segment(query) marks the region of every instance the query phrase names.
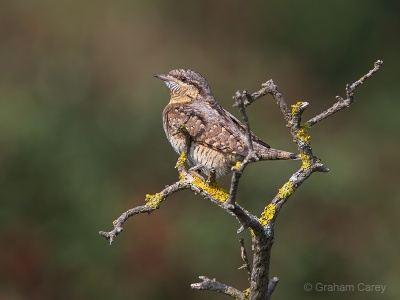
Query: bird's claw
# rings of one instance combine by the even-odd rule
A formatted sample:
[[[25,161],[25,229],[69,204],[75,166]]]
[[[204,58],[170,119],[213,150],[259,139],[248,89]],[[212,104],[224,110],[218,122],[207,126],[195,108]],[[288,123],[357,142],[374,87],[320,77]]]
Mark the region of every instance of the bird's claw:
[[[210,173],[207,178],[206,183],[207,185],[212,186],[216,185],[216,172],[214,168],[211,168]]]
[[[201,170],[204,166],[200,164],[201,165],[197,165],[192,167],[188,170],[188,173],[195,177],[199,177],[203,182],[206,182],[206,179],[202,176],[200,172]]]

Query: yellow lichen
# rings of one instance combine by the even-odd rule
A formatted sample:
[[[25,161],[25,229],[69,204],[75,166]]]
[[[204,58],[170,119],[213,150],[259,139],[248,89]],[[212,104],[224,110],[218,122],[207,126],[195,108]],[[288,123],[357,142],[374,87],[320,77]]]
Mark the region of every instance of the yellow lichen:
[[[153,195],[149,194],[146,194],[145,201],[147,206],[148,206],[153,209],[158,209],[160,204],[163,199],[163,195],[161,193],[157,193]]]
[[[240,168],[241,164],[240,160],[239,162],[238,160],[235,165],[233,167],[234,170],[236,171]]]
[[[250,288],[247,288],[247,289],[243,291],[244,297],[244,299],[249,299],[250,293]]]
[[[185,168],[185,164],[187,160],[187,154],[184,152],[182,152],[178,159],[176,163],[175,168]]]
[[[227,191],[215,184],[216,185],[209,185],[205,183],[202,179],[194,175],[193,178],[192,184],[196,185],[196,186],[210,194],[213,198],[221,202],[224,202],[228,199],[229,195]]]
[[[279,190],[278,195],[281,199],[285,198],[289,196],[294,192],[293,187],[293,182],[289,181],[288,180]]]
[[[302,164],[301,168],[305,169],[309,167],[310,167],[311,163],[310,162],[310,157],[308,155],[304,154],[300,154],[301,160],[302,160]]]
[[[184,182],[186,180],[186,176],[181,172],[179,172],[179,182]]]
[[[250,232],[253,237],[255,236],[253,229],[249,228]]]
[[[275,206],[271,203],[270,204],[266,206],[262,214],[260,219],[260,223],[264,226],[266,226],[271,219],[275,216],[276,210]]]
[[[300,108],[303,104],[305,102],[299,101],[296,104],[292,105],[291,104],[292,110],[292,115],[295,115],[299,113]]]
[[[179,181],[182,182],[185,180],[185,175],[180,171],[181,169],[185,169],[185,164],[187,160],[187,154],[184,152],[182,152],[177,161],[175,166],[179,171]]]
[[[297,138],[307,145],[311,145],[310,143],[311,137],[308,133],[307,130],[308,126],[301,125],[299,129],[297,134]]]
[[[310,145],[310,140],[311,138],[307,131],[308,128],[310,128],[310,125],[307,123],[303,123],[305,124],[300,125],[297,135],[297,138],[304,143],[305,143],[308,145]],[[296,104],[292,105],[292,116],[298,115],[302,106],[307,105],[307,103],[306,102],[298,101]],[[291,125],[292,125],[291,121],[290,124]]]

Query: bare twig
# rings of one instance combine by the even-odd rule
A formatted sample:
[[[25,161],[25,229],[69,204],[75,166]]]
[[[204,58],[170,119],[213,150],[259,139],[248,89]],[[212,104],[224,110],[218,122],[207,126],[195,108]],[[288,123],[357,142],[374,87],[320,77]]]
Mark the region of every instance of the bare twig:
[[[241,249],[241,257],[244,263],[245,264],[238,268],[239,270],[242,269],[246,269],[248,276],[249,283],[251,280],[251,267],[248,259],[247,252],[245,247],[244,240],[243,238],[240,238],[239,243],[240,241]]]
[[[240,300],[245,300],[245,294],[241,291],[237,290],[237,289],[217,281],[214,279],[209,279],[208,277],[204,276],[199,276],[199,279],[203,280],[202,281],[202,282],[190,284],[192,289],[201,290],[207,290],[219,292]]]
[[[253,97],[247,91],[243,91],[241,94],[238,90],[233,98],[235,101],[234,106],[238,107],[242,116],[245,126],[247,141],[248,153],[244,160],[240,164],[239,166],[235,166],[232,170],[233,171],[230,188],[229,195],[227,202],[228,204],[233,205],[235,204],[237,191],[239,182],[244,170],[249,163],[257,161],[258,157],[254,151],[252,138],[252,134],[247,114],[245,108],[245,103],[251,103]]]
[[[269,281],[268,286],[267,294],[266,299],[266,300],[270,299],[270,298],[276,287],[279,281],[279,278],[278,277],[274,277]]]
[[[145,205],[140,206],[130,209],[122,214],[115,220],[113,221],[114,229],[109,232],[100,231],[99,234],[109,240],[110,245],[112,244],[118,234],[119,235],[123,230],[122,226],[129,218],[135,215],[143,213],[150,213],[158,208],[160,203],[165,200],[171,195],[176,192],[181,190],[187,188],[186,185],[178,181],[178,182],[164,188],[161,192],[154,195],[147,195],[146,199],[152,200]]]
[[[245,126],[247,139],[247,146],[248,144],[249,151],[253,151],[253,146],[252,135],[250,125],[247,114],[245,110],[245,102],[250,102],[252,98],[252,97],[247,91],[243,91],[241,94],[238,90],[233,98],[235,100],[234,107],[238,107],[241,114]]]
[[[239,181],[242,175],[244,170],[247,166],[250,163],[258,161],[258,157],[254,150],[253,151],[249,151],[247,155],[237,168],[236,166],[231,170],[233,171],[231,181],[229,196],[227,203],[231,205],[234,205],[236,201],[237,189],[238,189]]]
[[[383,60],[378,60],[374,63],[374,67],[366,74],[356,81],[350,85],[346,85],[346,99],[341,98],[340,96],[336,96],[337,102],[333,106],[316,116],[306,122],[310,126],[312,126],[333,114],[349,106],[354,100],[354,93],[355,89],[365,82],[369,78],[380,69],[383,64]]]

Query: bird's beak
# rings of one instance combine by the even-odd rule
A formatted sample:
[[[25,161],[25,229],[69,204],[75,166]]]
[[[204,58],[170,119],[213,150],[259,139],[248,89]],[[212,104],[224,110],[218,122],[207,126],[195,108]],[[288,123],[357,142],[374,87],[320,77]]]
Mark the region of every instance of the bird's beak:
[[[172,76],[168,74],[154,74],[154,77],[161,79],[170,91],[171,93],[175,93],[180,90],[179,85],[180,84],[176,81],[178,80]]]
[[[164,81],[169,81],[171,79],[169,75],[165,74],[154,74],[153,76]]]

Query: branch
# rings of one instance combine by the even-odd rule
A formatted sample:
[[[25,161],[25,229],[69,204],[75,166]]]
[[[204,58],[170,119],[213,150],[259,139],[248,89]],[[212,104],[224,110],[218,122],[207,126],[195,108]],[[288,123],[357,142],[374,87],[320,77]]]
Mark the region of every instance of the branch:
[[[241,226],[241,231],[247,228],[251,228],[255,233],[263,233],[263,228],[257,217],[248,212],[239,205],[230,205],[226,202],[229,196],[229,194],[223,189],[215,185],[207,185],[201,178],[186,170],[184,166],[186,159],[186,155],[184,152],[178,160],[176,167],[177,167],[180,175],[180,180],[168,186],[158,193],[151,195],[146,195],[146,205],[135,207],[125,212],[113,222],[114,229],[109,232],[100,231],[99,234],[109,240],[111,245],[115,239],[123,230],[122,225],[132,216],[143,213],[150,213],[160,207],[161,202],[165,201],[170,196],[176,192],[183,190],[190,190],[196,194],[200,194],[204,198],[211,201],[214,204],[220,207],[236,218]]]
[[[154,195],[146,195],[146,200],[147,204],[130,209],[120,215],[117,219],[113,221],[114,229],[109,232],[100,231],[99,234],[107,239],[111,245],[115,239],[123,230],[122,225],[131,217],[138,214],[146,213],[150,213],[155,210],[159,208],[160,203],[165,200],[174,193],[181,190],[185,189],[187,187],[179,181],[171,185],[164,188],[161,192]]]
[[[239,270],[244,269],[246,269],[248,277],[248,280],[250,283],[251,279],[251,266],[248,259],[247,252],[245,247],[244,240],[243,238],[240,238],[239,243],[240,241],[241,249],[241,257],[244,263],[245,264],[238,268]]]
[[[346,85],[346,100],[339,96],[336,96],[337,102],[333,106],[306,122],[310,126],[312,126],[320,121],[341,110],[344,108],[349,107],[354,101],[354,93],[355,89],[365,82],[368,78],[372,77],[372,75],[378,71],[383,64],[383,60],[377,60],[374,64],[374,68],[369,71],[369,72],[356,81],[350,85]]]
[[[191,284],[191,288],[197,290],[207,290],[214,291],[225,294],[239,300],[244,300],[246,299],[245,295],[246,294],[241,291],[237,290],[237,289],[217,281],[215,280],[217,279],[212,279],[212,280],[205,276],[198,276],[200,277],[198,278],[202,280],[202,282],[196,283]]]
[[[299,102],[292,106],[291,114],[288,109],[288,105],[272,80],[270,80],[263,84],[260,91],[253,94],[257,97],[248,101],[248,105],[252,103],[265,93],[271,94],[278,104],[290,130],[294,141],[297,145],[301,152],[302,162],[301,168],[290,177],[289,181],[283,185],[269,205],[266,206],[260,219],[261,223],[269,234],[269,238],[260,244],[261,239],[256,239],[253,241],[254,245],[254,257],[252,279],[250,294],[250,299],[269,299],[278,281],[276,277],[268,279],[270,259],[270,251],[272,247],[275,221],[282,206],[302,183],[310,177],[315,171],[324,172],[330,171],[313,154],[307,129],[311,126],[310,121],[305,124],[301,124],[301,117],[308,104],[307,102]],[[349,105],[343,107],[348,107],[354,100],[354,90],[375,73],[379,69],[383,62],[379,60],[374,64],[374,68],[359,80],[352,84],[346,86],[346,93]],[[337,111],[330,113],[323,112],[315,118],[322,120]],[[257,265],[258,260],[263,262]],[[268,286],[264,287],[267,280]],[[341,97],[338,102],[342,101]]]
[[[253,264],[248,261],[243,239],[240,240],[241,246],[241,254],[250,282],[250,288],[242,292],[230,286],[204,276],[199,277],[203,282],[191,284],[192,289],[217,291],[238,299],[265,300],[270,298],[279,280],[277,277],[269,278],[270,258],[271,250],[274,240],[274,228],[276,219],[282,207],[296,190],[315,172],[325,172],[329,171],[314,154],[310,142],[311,138],[307,130],[315,124],[348,106],[354,102],[354,90],[380,69],[383,63],[379,59],[370,71],[352,84],[346,86],[346,99],[336,96],[337,101],[334,105],[305,123],[301,122],[302,114],[308,106],[308,102],[298,102],[289,108],[284,98],[272,80],[263,83],[260,90],[250,95],[247,91],[235,93],[235,106],[239,107],[244,123],[244,128],[247,137],[248,155],[232,169],[233,173],[229,193],[215,184],[213,180],[206,182],[192,172],[186,170],[185,165],[187,158],[185,152],[181,154],[176,165],[180,177],[178,181],[166,187],[161,191],[153,195],[146,195],[146,204],[131,209],[125,212],[113,222],[114,228],[109,232],[100,231],[99,234],[109,240],[111,244],[122,231],[122,225],[132,216],[143,213],[150,213],[159,208],[161,203],[174,193],[185,189],[190,190],[215,204],[237,219],[240,226],[238,234],[249,227],[252,234],[253,252]],[[253,149],[250,126],[245,107],[267,94],[271,95],[276,101],[290,130],[293,140],[299,148],[302,161],[302,165],[279,190],[271,202],[267,205],[259,218],[243,208],[236,202],[236,198],[239,182],[244,170],[249,163],[259,161]],[[177,130],[187,135],[188,144],[190,141],[190,137],[185,129],[185,124],[177,124]]]
[[[272,278],[269,282],[268,287],[266,300],[270,299],[270,298],[276,287],[279,281],[279,278],[277,277]]]
[[[228,204],[233,205],[235,204],[237,192],[239,181],[245,169],[249,163],[254,162],[259,160],[259,159],[255,152],[253,147],[252,134],[247,114],[245,108],[245,103],[249,103],[254,98],[247,91],[243,91],[241,94],[238,90],[233,98],[235,101],[234,106],[239,107],[240,112],[245,126],[247,140],[246,143],[249,150],[247,155],[243,161],[239,165],[232,168],[233,173],[232,175],[230,189],[229,194],[229,198],[227,201]]]
[[[301,115],[308,106],[308,102],[299,102],[292,106],[292,112],[288,122],[293,139],[300,149],[305,155],[302,156],[303,164],[301,168],[291,176],[289,180],[271,202],[275,207],[277,212],[293,193],[312,173],[317,171],[322,172],[330,171],[317,158],[313,156],[310,141],[310,137],[307,132],[308,128],[342,109],[350,106],[354,101],[354,90],[358,87],[380,69],[384,62],[378,59],[374,64],[374,68],[358,80],[350,85],[346,84],[346,99],[336,96],[337,101],[332,107],[319,114],[302,125],[301,122]],[[276,85],[272,84],[272,80],[263,84],[263,88],[268,87],[266,91],[272,95],[281,107],[287,107],[282,95],[277,90]],[[287,118],[287,109],[281,109],[286,120]],[[276,218],[277,214],[270,220],[271,222]]]

